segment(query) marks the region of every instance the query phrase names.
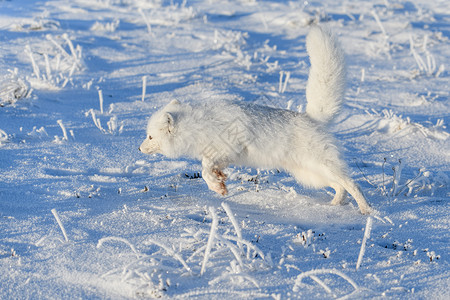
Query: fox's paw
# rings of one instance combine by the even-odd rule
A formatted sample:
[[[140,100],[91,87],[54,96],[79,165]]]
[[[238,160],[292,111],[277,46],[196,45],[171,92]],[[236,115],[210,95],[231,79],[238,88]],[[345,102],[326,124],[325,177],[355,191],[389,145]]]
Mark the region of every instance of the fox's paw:
[[[226,186],[224,182],[220,182],[216,184],[215,183],[213,187],[210,186],[210,189],[215,192],[219,194],[220,195],[224,196],[228,194],[228,192]]]
[[[373,209],[370,205],[365,206],[361,207],[360,208],[361,214],[366,215],[376,215],[377,211]]]
[[[202,176],[209,188],[211,190],[223,196],[227,195],[228,192],[226,187],[225,182],[227,178],[227,175],[223,173],[223,171],[217,168],[211,168],[213,169],[206,168],[208,169],[203,169],[202,174]]]
[[[220,182],[222,182],[226,181],[227,177],[227,175],[222,172],[224,171],[217,169],[213,169],[212,172]]]

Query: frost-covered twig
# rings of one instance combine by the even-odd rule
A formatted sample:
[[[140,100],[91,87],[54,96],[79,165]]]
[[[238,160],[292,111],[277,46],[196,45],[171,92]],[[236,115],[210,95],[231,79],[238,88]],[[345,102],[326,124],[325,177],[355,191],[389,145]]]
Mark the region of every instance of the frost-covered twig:
[[[282,89],[282,84],[284,71],[280,71],[279,74],[280,74],[279,81],[279,86],[278,93],[281,93]]]
[[[445,65],[443,64],[441,64],[438,69],[435,75],[436,78],[440,76],[440,74],[442,74],[445,70]]]
[[[218,223],[218,218],[213,207],[209,207],[209,210],[212,217],[212,220],[210,233],[205,251],[204,258],[202,264],[200,276],[204,274],[211,250],[213,246],[215,236],[217,231]]]
[[[371,13],[381,31],[382,35],[382,38],[380,50],[385,51],[389,59],[391,58],[391,54],[390,53],[391,47],[389,41],[389,36],[386,31],[379,17],[375,11],[376,10],[371,10]]]
[[[144,102],[146,94],[147,77],[148,76],[143,76],[142,79],[142,99],[141,97],[142,102]]]
[[[50,34],[49,34],[45,36],[47,37],[46,38],[61,52],[66,58],[70,58],[70,56],[67,52],[60,44],[56,42]]]
[[[52,209],[51,211],[55,218],[63,234],[65,241],[68,242],[69,240],[65,229],[62,223],[56,210],[57,209]]]
[[[239,248],[242,248],[242,234],[239,225],[234,216],[228,204],[224,202],[222,202],[221,205],[224,209],[230,220],[234,228],[238,239],[237,244]]]
[[[103,94],[101,89],[98,90],[99,101],[100,111],[102,115],[104,111],[103,110]]]
[[[117,116],[113,115],[107,123],[108,128],[108,132],[113,135],[117,133],[117,134],[121,134],[124,126],[122,120],[119,127],[119,123],[117,119]]]
[[[422,51],[425,55],[426,63],[422,58],[415,49],[415,45],[412,34],[409,36],[410,46],[410,51],[414,58],[419,69],[419,71],[424,72],[428,75],[436,74],[435,75],[436,78],[442,73],[444,69],[444,65],[439,66],[438,70],[436,70],[436,61],[434,57],[427,48],[428,38],[426,34],[424,38],[422,46]]]
[[[384,196],[388,195],[387,194],[385,184],[385,171],[384,167],[387,161],[387,160],[385,157],[382,165],[382,174],[383,178],[382,176],[383,192]]]
[[[280,71],[279,88],[279,93],[281,94],[285,92],[287,85],[288,82],[290,78],[290,72],[288,72]],[[283,77],[285,74],[284,81],[283,83]]]
[[[33,69],[34,78],[29,78],[28,80],[32,86],[47,89],[55,89],[64,88],[71,79],[76,70],[80,70],[82,67],[82,49],[78,44],[75,48],[71,40],[69,38],[67,34],[63,34],[61,37],[68,44],[71,55],[66,51],[61,44],[54,39],[50,34],[46,36],[47,40],[57,49],[59,53],[51,55],[48,53],[38,53],[44,58],[39,61],[38,60],[33,53],[30,45],[26,45],[26,51],[30,59]],[[45,69],[45,74],[41,74],[39,64]],[[53,74],[54,72],[60,72],[55,74]]]
[[[127,240],[123,238],[111,236],[112,237],[108,237],[102,238],[98,241],[98,243],[96,247],[98,249],[105,243],[103,242],[112,241],[116,241],[121,242],[129,246],[132,251],[136,256],[137,258],[141,257],[139,255],[139,253],[133,245]]]
[[[368,217],[366,223],[366,225],[362,242],[356,266],[356,270],[358,270],[362,262],[363,257],[365,253],[365,250],[367,241],[370,237],[370,235],[372,227],[372,218],[370,217]]]
[[[72,42],[69,38],[67,33],[64,33],[62,36],[62,38],[66,41],[69,46],[69,48],[71,52],[73,59],[76,62],[78,62],[79,58],[77,52],[76,52]]]
[[[118,123],[117,116],[113,115],[107,123],[108,129],[109,130],[106,130],[102,127],[100,119],[96,117],[96,115],[94,109],[91,109],[84,114],[87,118],[90,114],[95,125],[102,133],[115,135],[116,134],[121,134],[123,130],[124,125],[122,121]]]
[[[299,286],[304,278],[323,274],[333,274],[338,276],[342,278],[348,282],[355,290],[359,289],[358,285],[349,277],[345,274],[338,270],[334,269],[320,269],[316,270],[313,270],[305,272],[302,273],[298,275],[295,281],[293,289],[294,293],[299,291]],[[321,285],[321,287],[325,289],[325,287]]]
[[[31,49],[30,44],[26,45],[26,51],[30,58],[32,64],[33,70],[34,73],[37,79],[40,79],[40,73],[39,66],[37,65],[32,52]]]
[[[261,9],[260,7],[259,9],[259,13],[260,19],[263,25],[265,30],[267,31],[269,28],[268,24],[267,23],[266,19],[262,10]]]
[[[68,138],[67,131],[63,123],[62,124],[62,120],[57,120],[57,122],[61,128],[63,132],[63,140],[69,141],[68,140]]]
[[[285,74],[286,74],[283,86],[281,93],[284,93],[286,89],[288,81],[289,81],[290,77],[290,72],[286,72]]]
[[[0,130],[0,146],[1,146],[8,141],[8,136],[6,132],[1,129]]]
[[[148,19],[141,8],[139,8],[138,11],[142,17],[144,21],[146,24],[148,32],[151,36],[152,33],[152,30],[151,25]]]
[[[147,238],[145,242],[146,245],[153,244],[165,250],[168,254],[172,256],[181,263],[186,270],[190,273],[192,273],[192,271],[183,258],[177,253],[168,247],[150,238]]]
[[[240,251],[230,242],[228,240],[224,238],[220,235],[216,235],[214,238],[219,242],[225,245],[231,251],[239,265],[242,269],[244,266],[243,262],[242,260]],[[208,251],[208,246],[206,250],[205,249],[205,254],[207,249]]]
[[[370,181],[366,176],[359,165],[356,160],[356,158],[354,159],[355,161],[355,163],[357,167],[366,181],[371,185],[374,187],[378,187]]]
[[[416,52],[414,47],[415,47],[412,34],[409,38],[410,42],[410,52],[412,53],[415,60],[418,66],[420,71],[422,71],[426,68],[425,64],[420,56]]]
[[[257,257],[258,256],[262,258],[263,259],[265,259],[265,256],[263,252],[256,246],[251,242],[243,239],[239,239],[239,238],[235,236],[225,235],[221,235],[221,238],[217,240],[220,241],[226,240],[230,241],[233,241],[237,243],[241,243],[242,244],[242,248],[244,248],[243,246],[247,247],[247,251],[246,256],[247,259],[251,259],[252,257],[251,253],[253,253],[253,257]],[[187,260],[187,261],[191,261],[194,257],[198,255],[204,251],[207,245],[204,245],[200,247],[193,253],[191,255]],[[232,244],[226,244],[227,247]],[[218,236],[217,234],[216,237]],[[234,247],[233,250],[235,249]]]
[[[374,10],[371,10],[371,13],[380,29],[382,33],[386,38],[387,36],[387,34],[385,29],[379,17]]]
[[[107,132],[103,128],[101,124],[100,119],[97,118],[95,113],[93,109],[90,109],[89,111],[84,114],[87,116],[90,114],[91,114],[93,121],[95,125],[98,129],[104,133]]]
[[[46,70],[47,79],[51,81],[52,80],[51,65],[50,67],[49,57],[47,53],[46,54],[45,52],[44,57],[45,62]]]
[[[402,186],[395,196],[400,195],[405,189],[409,187],[409,185],[415,182],[416,182],[417,179],[423,176],[422,174],[422,170],[419,170],[418,174],[413,178],[411,179]],[[411,193],[412,189],[409,189],[408,194],[409,195]]]
[[[253,251],[253,257],[259,256],[260,257],[265,260],[265,256],[263,252],[256,246],[253,243],[243,239],[238,239],[237,237],[225,235],[222,235],[222,237],[228,240],[235,241],[236,243],[240,242],[241,243],[247,247],[247,253],[246,258],[249,259],[251,258],[250,251]]]
[[[331,289],[326,283],[321,280],[316,276],[314,275],[310,275],[309,277],[323,288],[327,293],[332,294],[335,299],[336,297],[335,293],[334,295]]]
[[[18,74],[18,69],[16,68],[13,70],[7,70],[11,74],[0,81],[0,107],[4,106],[4,104],[12,104],[21,99],[29,97],[32,91],[26,81],[20,78]]]
[[[386,158],[385,158],[382,166],[383,170],[383,192],[384,196],[396,197],[403,193],[406,196],[410,196],[414,192],[416,194],[424,190],[430,190],[432,196],[436,188],[445,187],[450,183],[446,175],[440,172],[435,175],[429,171],[424,168],[420,168],[418,172],[414,176],[414,177],[408,180],[402,180],[406,182],[401,184],[401,176],[403,176],[403,170],[406,166],[403,160],[399,159],[397,164],[392,167],[393,172],[392,177],[392,186],[390,187],[388,193],[384,183],[385,177],[384,167],[386,163]]]
[[[398,165],[392,168],[394,172],[393,179],[392,194],[390,195],[394,196],[398,195],[397,191],[399,187],[400,183],[401,175],[403,167],[401,159],[398,160]]]

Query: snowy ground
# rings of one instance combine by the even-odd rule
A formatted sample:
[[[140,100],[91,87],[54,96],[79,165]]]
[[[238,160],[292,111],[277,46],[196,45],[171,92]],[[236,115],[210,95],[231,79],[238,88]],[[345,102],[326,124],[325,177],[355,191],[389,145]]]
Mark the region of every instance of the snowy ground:
[[[450,6],[447,0],[309,1],[119,0],[29,1],[19,0],[0,1],[0,299],[79,298],[194,298],[211,299],[236,298],[311,299],[336,298],[450,299],[449,230],[450,141],[447,125],[449,114]],[[353,177],[359,182],[378,215],[362,217],[353,201],[342,207],[330,207],[331,190],[310,190],[299,186],[291,176],[282,172],[234,167],[228,169],[230,194],[224,198],[214,194],[197,175],[201,170],[199,162],[185,159],[174,160],[141,154],[137,149],[145,135],[146,120],[150,114],[173,99],[190,102],[212,99],[236,99],[302,111],[309,63],[305,51],[305,37],[310,23],[326,23],[338,34],[347,55],[349,79],[345,108],[333,130],[344,146]]]

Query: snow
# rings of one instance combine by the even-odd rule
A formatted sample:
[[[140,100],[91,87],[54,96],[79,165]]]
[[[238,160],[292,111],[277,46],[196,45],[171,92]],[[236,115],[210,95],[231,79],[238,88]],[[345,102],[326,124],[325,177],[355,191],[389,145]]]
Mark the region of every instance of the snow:
[[[13,0],[0,2],[0,258],[0,299],[95,298],[119,299],[156,297],[213,299],[226,298],[320,299],[327,298],[449,299],[449,205],[450,147],[447,120],[449,115],[450,7],[446,0],[328,1],[220,0],[109,0],[39,1]],[[138,151],[149,115],[175,98],[189,103],[216,99],[239,100],[302,111],[305,106],[305,90],[309,63],[304,45],[309,23],[325,23],[336,32],[347,56],[348,85],[343,113],[332,129],[345,149],[351,172],[378,213],[369,218],[360,214],[352,199],[346,206],[330,206],[331,190],[310,190],[298,185],[290,175],[276,170],[257,170],[235,166],[227,169],[229,196],[214,195],[199,176],[201,162],[185,159],[170,160],[159,155],[146,156]]]

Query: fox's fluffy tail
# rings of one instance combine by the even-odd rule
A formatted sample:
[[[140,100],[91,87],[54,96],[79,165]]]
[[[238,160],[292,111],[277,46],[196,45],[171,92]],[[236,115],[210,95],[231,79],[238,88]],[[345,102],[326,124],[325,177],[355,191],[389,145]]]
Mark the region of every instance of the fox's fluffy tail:
[[[310,58],[311,66],[306,91],[306,97],[307,101],[306,112],[311,118],[319,122],[327,124],[333,120],[339,112],[342,104],[345,90],[346,75],[344,54],[335,37],[329,29],[317,26],[311,28],[306,40],[306,46],[308,54]]]

